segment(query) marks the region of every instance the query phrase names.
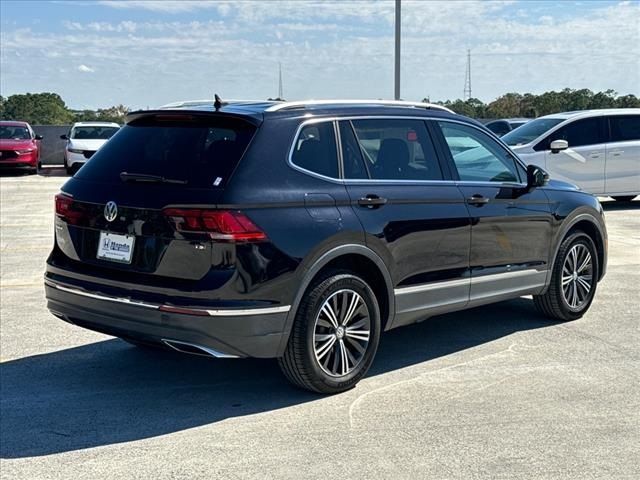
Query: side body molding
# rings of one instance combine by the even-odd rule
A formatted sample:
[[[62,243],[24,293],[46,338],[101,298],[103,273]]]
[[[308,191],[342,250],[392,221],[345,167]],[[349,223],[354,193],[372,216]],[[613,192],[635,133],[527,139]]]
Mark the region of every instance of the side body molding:
[[[278,350],[280,355],[284,352],[295,317],[303,296],[313,279],[320,271],[324,267],[333,260],[341,256],[355,254],[365,257],[375,263],[384,279],[388,296],[389,314],[389,318],[386,324],[388,329],[393,323],[395,312],[395,300],[393,283],[387,267],[381,258],[372,250],[364,245],[354,244],[345,244],[331,249],[324,253],[309,266],[304,272],[297,292],[292,303],[286,320],[281,344]]]

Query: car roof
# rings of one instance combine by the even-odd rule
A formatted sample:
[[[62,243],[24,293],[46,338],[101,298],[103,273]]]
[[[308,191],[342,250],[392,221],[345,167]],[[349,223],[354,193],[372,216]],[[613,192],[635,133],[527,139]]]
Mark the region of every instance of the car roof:
[[[18,126],[27,127],[30,125],[26,122],[20,121],[0,121],[0,125],[9,126]]]
[[[100,127],[108,126],[111,127],[120,127],[120,125],[114,122],[102,122],[97,121],[93,122],[77,122],[72,125],[72,128],[79,126]]]
[[[309,100],[290,102],[271,100],[266,101],[256,100],[224,100],[217,110],[213,100],[200,100],[177,102],[165,105],[155,110],[146,110],[131,112],[127,117],[127,121],[168,111],[177,111],[196,114],[211,113],[229,114],[234,116],[251,117],[254,121],[261,122],[267,117],[287,117],[310,114],[315,116],[338,115],[384,115],[389,114],[396,115],[427,116],[434,113],[460,117],[446,107],[434,104],[415,102],[380,100],[347,100],[335,99],[331,100]]]
[[[596,109],[562,112],[546,115],[538,118],[554,118],[566,120],[571,118],[584,117],[607,115],[617,115],[632,114],[636,115],[640,114],[640,108],[616,108],[614,109]]]

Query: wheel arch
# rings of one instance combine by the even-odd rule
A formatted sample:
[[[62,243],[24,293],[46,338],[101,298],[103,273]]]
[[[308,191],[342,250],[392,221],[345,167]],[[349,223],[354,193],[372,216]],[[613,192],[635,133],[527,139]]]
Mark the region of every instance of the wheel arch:
[[[547,289],[551,279],[551,274],[553,271],[559,250],[562,243],[567,237],[576,231],[582,231],[590,237],[595,245],[598,258],[598,282],[602,279],[606,271],[607,249],[607,237],[606,232],[595,216],[590,213],[581,213],[566,221],[557,235],[555,243],[553,246],[553,253],[552,262],[547,281]]]
[[[335,247],[323,254],[317,259],[304,271],[300,285],[296,293],[286,320],[281,344],[279,350],[279,354],[284,352],[298,308],[304,295],[311,284],[320,274],[328,269],[337,268],[345,268],[361,275],[373,289],[380,304],[382,331],[392,324],[393,317],[395,313],[395,300],[392,280],[386,265],[380,257],[371,249],[363,245],[352,244]]]

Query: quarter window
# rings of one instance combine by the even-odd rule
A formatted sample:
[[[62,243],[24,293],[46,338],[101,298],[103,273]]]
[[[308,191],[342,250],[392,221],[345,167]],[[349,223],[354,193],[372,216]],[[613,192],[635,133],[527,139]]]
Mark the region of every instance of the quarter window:
[[[354,130],[359,147],[359,152],[364,160],[365,167],[371,178],[382,180],[443,180],[442,174],[432,142],[424,122],[419,120],[391,119],[377,119],[373,120],[355,120],[351,122]],[[349,169],[345,163],[345,175]],[[356,169],[356,176],[361,173]]]
[[[614,116],[610,117],[611,138],[610,142],[615,142],[636,140],[640,140],[640,115],[634,116]]]
[[[510,182],[519,182],[519,177],[513,157],[490,137],[474,128],[448,122],[438,122],[450,151],[451,155],[461,181]]]
[[[304,169],[327,177],[338,178],[338,163],[334,128],[332,122],[321,122],[304,126],[295,142],[292,158],[292,163]]]

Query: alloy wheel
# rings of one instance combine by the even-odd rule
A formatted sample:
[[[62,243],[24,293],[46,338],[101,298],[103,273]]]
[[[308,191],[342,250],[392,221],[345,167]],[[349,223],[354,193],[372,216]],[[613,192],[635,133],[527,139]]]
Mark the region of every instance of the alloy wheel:
[[[574,310],[578,310],[588,301],[590,293],[593,287],[593,260],[591,254],[588,249],[584,244],[578,243],[569,250],[564,262],[562,274],[562,287],[563,297],[569,307]]]
[[[326,299],[319,310],[315,320],[313,339],[315,358],[322,370],[330,376],[339,377],[349,374],[361,363],[367,350],[371,334],[371,320],[369,310],[361,295],[350,289],[343,289],[335,292]]]

